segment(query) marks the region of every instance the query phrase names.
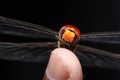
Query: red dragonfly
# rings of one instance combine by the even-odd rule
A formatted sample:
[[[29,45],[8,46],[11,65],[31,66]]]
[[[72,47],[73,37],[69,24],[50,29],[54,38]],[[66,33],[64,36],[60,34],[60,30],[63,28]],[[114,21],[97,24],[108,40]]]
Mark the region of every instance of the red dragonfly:
[[[0,39],[0,59],[7,60],[13,60],[25,62],[44,63],[44,62],[47,63],[49,59],[50,53],[52,50],[58,47],[57,44],[57,40],[59,37],[59,35],[57,31],[44,27],[40,25],[30,23],[13,19],[8,18],[0,16],[0,32],[2,39]],[[112,32],[101,32],[87,33],[82,34],[81,33],[80,40],[76,46],[76,50],[73,52],[76,54],[82,65],[82,66],[89,67],[110,68],[108,69],[120,69],[120,55],[119,53],[115,53],[110,51],[106,51],[88,46],[81,43],[87,42],[96,43],[113,44],[120,45],[120,32],[118,31],[114,31]],[[64,41],[60,41],[63,42],[64,44]],[[55,37],[58,36],[57,38]],[[23,40],[28,40],[26,41]]]

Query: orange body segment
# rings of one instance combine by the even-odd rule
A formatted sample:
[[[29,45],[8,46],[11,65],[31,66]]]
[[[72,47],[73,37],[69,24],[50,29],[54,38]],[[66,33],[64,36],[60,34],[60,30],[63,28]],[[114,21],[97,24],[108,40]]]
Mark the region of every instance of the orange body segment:
[[[62,38],[63,39],[67,42],[68,42],[72,43],[75,37],[75,33],[70,31],[71,30],[67,30],[63,33]]]
[[[75,33],[79,38],[81,34],[79,28],[78,30],[75,26],[71,25],[64,25],[62,29],[69,29],[75,32]]]

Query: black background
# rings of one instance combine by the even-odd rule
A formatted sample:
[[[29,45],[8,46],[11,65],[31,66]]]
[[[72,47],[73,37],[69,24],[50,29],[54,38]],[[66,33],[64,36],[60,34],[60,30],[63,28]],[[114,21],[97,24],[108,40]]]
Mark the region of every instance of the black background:
[[[38,2],[32,2],[32,4],[29,3],[31,2],[22,2],[22,4],[19,4],[19,2],[13,6],[13,4],[10,9],[9,11],[7,7],[7,9],[10,14],[13,14],[11,15],[4,16],[7,17],[25,21],[38,24],[50,28],[54,29],[58,31],[64,24],[72,24],[79,27],[78,28],[81,30],[81,33],[91,32],[110,31],[120,31],[120,4],[119,6],[120,2],[119,0],[83,0],[77,1],[79,0],[58,1],[57,0],[55,1],[41,1],[37,3]],[[0,63],[1,63],[0,66],[1,66],[0,71],[2,80],[10,79],[11,80],[42,80],[40,73],[44,73],[44,71],[41,71],[41,67],[45,69],[46,64],[32,63],[23,63],[14,61],[14,62],[7,61],[1,60]],[[85,80],[120,80],[120,70],[101,69],[99,68],[89,68],[83,67],[83,71],[86,77],[85,76]],[[16,10],[15,8],[16,6]]]

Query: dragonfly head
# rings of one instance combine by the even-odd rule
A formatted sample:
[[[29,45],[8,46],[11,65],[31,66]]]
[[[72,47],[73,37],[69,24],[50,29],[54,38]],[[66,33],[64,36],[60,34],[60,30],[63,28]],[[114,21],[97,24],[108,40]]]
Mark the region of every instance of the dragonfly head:
[[[78,30],[75,26],[71,25],[64,25],[60,30],[58,36],[57,35],[58,43],[58,47],[63,47],[73,50],[80,39],[80,34],[81,34],[79,30],[79,28]]]

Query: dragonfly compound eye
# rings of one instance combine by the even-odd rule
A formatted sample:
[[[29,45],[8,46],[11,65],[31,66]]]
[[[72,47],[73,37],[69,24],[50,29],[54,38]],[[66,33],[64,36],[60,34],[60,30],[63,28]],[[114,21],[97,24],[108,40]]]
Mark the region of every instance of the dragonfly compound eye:
[[[70,44],[75,43],[78,41],[79,41],[80,37],[80,33],[79,28],[78,30],[75,26],[71,25],[65,25],[60,29],[59,33],[59,37],[64,41],[68,43],[72,43]]]

